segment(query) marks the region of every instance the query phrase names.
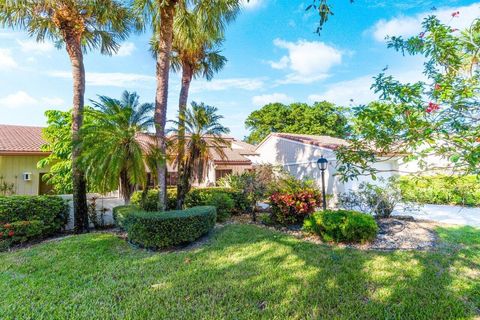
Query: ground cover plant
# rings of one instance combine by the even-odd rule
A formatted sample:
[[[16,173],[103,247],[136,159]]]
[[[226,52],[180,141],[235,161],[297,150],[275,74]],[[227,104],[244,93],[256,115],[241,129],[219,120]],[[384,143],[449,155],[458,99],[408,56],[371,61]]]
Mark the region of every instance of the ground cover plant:
[[[0,307],[3,319],[50,319],[57,318],[93,319],[142,318],[223,319],[353,319],[474,319],[480,306],[480,286],[478,280],[480,260],[480,230],[467,227],[438,229],[443,246],[436,252],[402,251],[390,252],[365,251],[307,243],[284,234],[251,225],[229,225],[217,231],[209,244],[193,250],[169,253],[154,253],[133,248],[113,234],[97,233],[76,236],[9,253],[0,253],[0,281],[2,288]]]

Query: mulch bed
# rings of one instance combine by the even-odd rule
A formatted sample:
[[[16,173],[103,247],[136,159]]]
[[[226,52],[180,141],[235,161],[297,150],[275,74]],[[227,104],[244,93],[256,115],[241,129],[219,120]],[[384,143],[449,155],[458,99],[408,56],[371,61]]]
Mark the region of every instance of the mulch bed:
[[[404,250],[417,250],[428,251],[436,249],[439,244],[439,240],[435,228],[439,226],[446,226],[446,225],[431,221],[423,220],[416,220],[408,216],[400,217],[378,219],[377,222],[380,229],[376,239],[372,242],[364,244],[334,244],[340,247],[346,247],[355,248],[363,250],[379,250],[383,251]],[[264,228],[280,231],[306,241],[319,244],[325,243],[317,236],[305,233],[302,231],[300,226],[287,227],[279,226],[269,226],[265,225],[260,222],[252,222],[249,215],[234,216],[233,223],[245,223],[254,224]]]

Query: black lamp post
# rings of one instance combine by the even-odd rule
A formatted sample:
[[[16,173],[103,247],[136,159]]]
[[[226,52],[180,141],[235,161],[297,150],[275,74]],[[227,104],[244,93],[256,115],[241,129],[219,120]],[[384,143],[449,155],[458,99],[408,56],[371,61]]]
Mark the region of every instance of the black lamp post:
[[[326,200],[325,181],[325,171],[327,168],[328,164],[328,160],[322,156],[317,160],[317,165],[321,172],[322,184],[322,196],[323,206],[323,210],[326,210]]]

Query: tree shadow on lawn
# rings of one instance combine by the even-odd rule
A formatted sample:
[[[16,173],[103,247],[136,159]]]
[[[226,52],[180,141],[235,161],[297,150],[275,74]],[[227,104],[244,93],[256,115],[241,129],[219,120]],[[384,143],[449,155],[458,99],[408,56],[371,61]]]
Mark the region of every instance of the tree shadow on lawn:
[[[284,234],[250,225],[230,225],[216,232],[209,244],[196,250],[171,253],[153,253],[132,249],[125,243],[110,235],[82,236],[15,254],[9,266],[18,274],[23,274],[24,278],[15,279],[4,273],[6,299],[17,302],[17,306],[5,306],[5,315],[14,315],[20,318],[35,312],[36,318],[43,318],[110,319],[297,319],[446,319],[473,318],[480,305],[480,290],[478,280],[480,257],[480,232],[474,228],[439,229],[439,235],[447,244],[439,252],[396,251],[392,252],[361,251],[353,249],[307,243]],[[82,241],[86,236],[90,241]]]
[[[155,292],[161,300],[168,296],[170,302],[182,306],[170,316],[180,312],[192,318],[223,318],[248,319],[255,318],[278,319],[293,318],[416,319],[440,319],[473,318],[478,311],[479,305],[478,281],[470,276],[478,273],[479,256],[469,248],[447,247],[438,252],[377,252],[310,244],[273,231],[233,226],[229,229],[219,231],[215,237],[222,241],[213,241],[210,246],[186,256],[188,262],[177,270],[175,276],[165,274],[160,282],[165,287]],[[446,240],[460,236],[466,229],[443,229],[442,235]],[[478,247],[480,240],[471,244]]]

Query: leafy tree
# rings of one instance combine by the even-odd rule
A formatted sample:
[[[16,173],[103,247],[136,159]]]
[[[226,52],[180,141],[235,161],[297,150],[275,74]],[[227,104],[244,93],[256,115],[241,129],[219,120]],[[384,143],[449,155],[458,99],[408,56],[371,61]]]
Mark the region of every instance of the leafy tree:
[[[105,192],[115,190],[119,190],[127,205],[136,185],[146,185],[146,176],[145,159],[155,148],[155,143],[149,139],[148,131],[153,125],[153,115],[154,105],[150,103],[140,104],[138,94],[125,91],[120,100],[115,99],[104,96],[99,96],[99,101],[92,101],[93,108],[86,113],[93,120],[82,129],[83,140],[83,151],[81,160],[89,182],[99,190]]]
[[[245,122],[246,126],[252,132],[246,137],[247,142],[255,144],[259,143],[271,133],[276,132],[319,135],[327,135],[335,137],[345,138],[349,132],[348,120],[345,114],[346,110],[331,103],[324,101],[315,103],[311,106],[304,103],[295,103],[288,105],[277,103],[268,104],[262,108],[251,113]]]
[[[216,107],[206,105],[203,103],[198,104],[192,101],[191,107],[186,110],[184,119],[186,135],[185,148],[185,157],[177,160],[177,166],[179,161],[183,161],[184,174],[181,178],[182,188],[187,194],[191,187],[191,181],[196,178],[201,183],[204,179],[204,174],[208,164],[214,155],[212,151],[225,158],[224,148],[230,145],[222,136],[229,133],[229,129],[223,126],[219,121],[224,117],[217,114],[218,110]],[[173,134],[171,147],[174,154],[178,149],[178,131],[179,125],[178,121],[172,121],[174,128],[170,130]]]
[[[444,168],[454,172],[468,174],[480,174],[480,71],[478,63],[480,56],[480,20],[476,19],[468,29],[459,31],[441,23],[435,16],[424,19],[423,30],[419,35],[406,40],[400,37],[394,37],[390,39],[388,46],[405,54],[418,55],[425,57],[424,72],[426,80],[413,83],[402,83],[383,73],[377,76],[372,87],[374,91],[380,95],[381,101],[354,108],[354,128],[350,147],[340,149],[337,156],[340,161],[339,172],[346,181],[361,174],[370,174],[375,177],[379,170],[370,166],[381,155],[386,159],[394,157],[402,157],[405,161],[418,160],[422,170],[440,169],[428,167],[424,157],[435,155],[446,159],[449,164]],[[453,13],[451,17],[456,18],[459,13]]]
[[[75,217],[74,226],[77,233],[88,231],[88,211],[86,197],[86,183],[84,174],[78,164],[78,159],[81,153],[79,132],[83,122],[85,82],[85,73],[83,55],[86,50],[93,49],[100,49],[101,54],[110,54],[119,48],[118,42],[126,38],[130,29],[132,18],[129,10],[120,2],[113,0],[0,0],[0,25],[15,28],[24,29],[38,41],[43,42],[46,38],[53,40],[59,45],[64,45],[71,61],[73,78],[73,109],[72,134],[74,142],[72,156],[74,213]]]

